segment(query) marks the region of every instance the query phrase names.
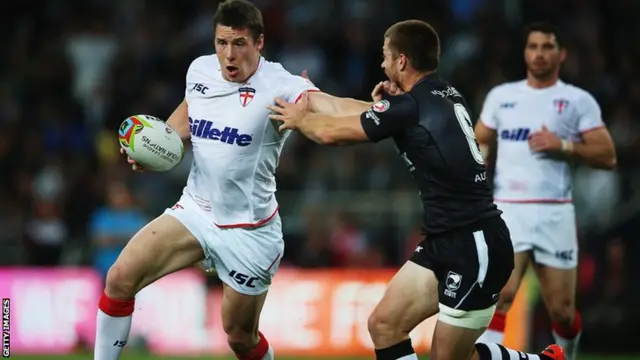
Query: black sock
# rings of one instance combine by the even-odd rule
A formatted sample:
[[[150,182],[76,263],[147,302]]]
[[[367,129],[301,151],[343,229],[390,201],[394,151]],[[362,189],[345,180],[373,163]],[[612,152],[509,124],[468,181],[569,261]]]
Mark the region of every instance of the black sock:
[[[416,354],[412,346],[411,340],[408,339],[401,342],[386,348],[382,349],[376,349],[375,351],[377,360],[396,360],[409,355]]]
[[[501,345],[492,343],[476,343],[475,347],[479,355],[479,360],[510,360],[512,353],[516,355],[518,359],[527,360],[553,360],[553,359],[543,354],[532,354],[520,352],[515,350],[509,349]]]

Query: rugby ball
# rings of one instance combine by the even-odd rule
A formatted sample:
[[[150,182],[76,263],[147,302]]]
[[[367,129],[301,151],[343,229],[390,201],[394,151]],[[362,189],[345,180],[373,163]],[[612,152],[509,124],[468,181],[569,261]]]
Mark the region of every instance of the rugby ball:
[[[129,117],[122,122],[118,132],[118,138],[120,146],[126,153],[132,159],[146,170],[153,171],[166,171],[170,170],[179,164],[183,158],[184,154],[184,146],[180,137],[173,128],[158,118],[148,115],[136,115]]]

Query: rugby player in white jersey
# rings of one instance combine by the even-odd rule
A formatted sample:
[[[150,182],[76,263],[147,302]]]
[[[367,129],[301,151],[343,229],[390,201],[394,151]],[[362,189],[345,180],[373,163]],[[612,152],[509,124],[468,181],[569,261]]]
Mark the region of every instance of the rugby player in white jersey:
[[[558,80],[560,67],[566,56],[561,37],[555,27],[541,22],[527,28],[524,55],[528,74],[525,80],[499,85],[488,93],[475,129],[477,139],[487,157],[497,138],[497,158],[495,166],[494,197],[510,230],[515,252],[515,267],[511,277],[501,293],[497,311],[490,326],[479,341],[502,343],[504,335],[505,317],[529,263],[532,262],[541,286],[542,296],[552,321],[553,335],[557,344],[564,348],[568,359],[574,359],[582,328],[580,314],[575,308],[576,272],[579,257],[574,208],[571,192],[570,162],[577,159],[594,168],[611,169],[616,165],[616,155],[612,140],[602,120],[600,106],[587,91]]]
[[[367,109],[371,104],[350,99],[341,99],[322,93],[307,79],[290,74],[278,64],[267,61],[260,55],[264,42],[262,17],[260,11],[247,0],[231,0],[220,4],[214,18],[216,53],[195,59],[187,70],[185,99],[166,121],[186,140],[190,138],[194,154],[194,161],[183,195],[175,205],[138,232],[127,245],[107,274],[104,292],[99,303],[94,360],[116,360],[128,339],[136,293],[157,279],[200,262],[208,269],[215,269],[223,283],[222,320],[229,346],[239,360],[274,359],[273,351],[266,339],[258,330],[258,320],[269,286],[283,256],[284,246],[275,192],[276,188],[274,173],[283,144],[289,133],[280,133],[268,117],[273,98],[282,98],[294,103],[304,92],[313,92],[308,97],[314,111],[359,113]],[[135,170],[142,170],[130,160]]]

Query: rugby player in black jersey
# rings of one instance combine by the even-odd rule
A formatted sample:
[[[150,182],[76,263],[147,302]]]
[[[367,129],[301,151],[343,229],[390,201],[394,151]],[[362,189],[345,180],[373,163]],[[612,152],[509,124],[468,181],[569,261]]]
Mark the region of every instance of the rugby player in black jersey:
[[[475,139],[473,124],[464,99],[458,91],[439,76],[436,70],[439,62],[440,46],[437,33],[429,24],[414,19],[393,24],[385,34],[382,67],[390,81],[378,84],[372,94],[374,102],[360,114],[318,113],[303,99],[295,105],[276,98],[276,105],[271,107],[273,120],[282,121],[281,129],[297,130],[317,143],[328,145],[346,145],[392,139],[419,189],[424,211],[423,228],[424,238],[409,261],[397,272],[369,319],[368,326],[378,360],[417,360],[409,335],[410,331],[427,318],[439,313],[432,343],[430,358],[436,360],[491,360],[516,358],[525,359],[565,360],[563,349],[553,344],[539,354],[526,354],[495,344],[474,344],[493,317],[500,291],[511,274],[514,264],[514,253],[508,229],[501,217],[501,212],[494,203],[481,152]]]

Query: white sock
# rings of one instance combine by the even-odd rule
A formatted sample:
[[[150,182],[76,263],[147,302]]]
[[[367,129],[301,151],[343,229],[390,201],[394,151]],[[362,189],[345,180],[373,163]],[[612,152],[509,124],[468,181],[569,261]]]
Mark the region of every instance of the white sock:
[[[396,360],[418,360],[418,356],[414,353],[414,354],[407,355],[402,357]]]
[[[478,339],[475,343],[490,343],[503,344],[504,340],[504,332],[497,331],[495,330],[487,329]]]
[[[104,313],[104,312],[98,309],[97,319],[96,340],[94,352],[94,360],[117,360],[121,352],[127,341],[129,335],[132,319],[131,315],[124,317],[113,317]]]
[[[492,343],[477,343],[475,346],[478,352],[480,360],[509,360],[513,359],[534,360],[541,360],[540,356],[536,354],[532,354],[520,352],[515,350],[509,349],[501,345]]]
[[[579,341],[581,336],[581,332],[576,335],[573,339],[568,339],[561,336],[554,331],[553,330],[552,334],[555,340],[556,344],[563,348],[567,360],[575,360],[577,356],[578,348]]]
[[[263,360],[274,360],[275,358],[274,351],[270,344],[267,352],[262,359]]]

